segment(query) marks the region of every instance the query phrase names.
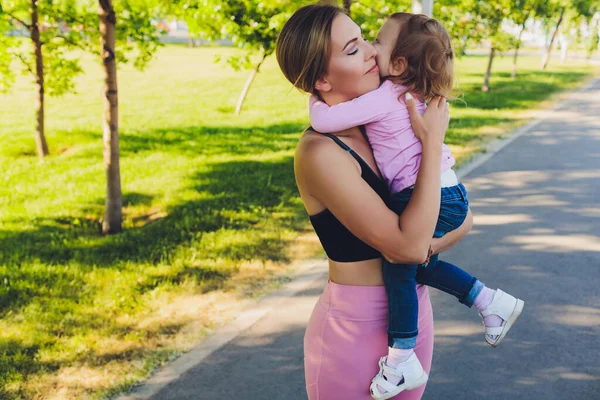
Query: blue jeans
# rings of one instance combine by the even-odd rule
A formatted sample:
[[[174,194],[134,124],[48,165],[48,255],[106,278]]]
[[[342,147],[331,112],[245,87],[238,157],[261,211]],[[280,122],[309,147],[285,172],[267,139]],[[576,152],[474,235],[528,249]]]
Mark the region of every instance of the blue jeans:
[[[389,303],[388,343],[389,347],[409,349],[415,347],[418,330],[418,300],[416,290],[416,283],[423,284],[439,289],[456,297],[459,301],[467,306],[471,307],[475,299],[485,286],[475,278],[455,265],[440,260],[436,254],[425,267],[421,267],[415,264],[393,264],[384,259],[383,276]],[[442,188],[440,211],[434,237],[442,237],[447,233],[456,229],[464,222],[469,208],[467,193],[465,188],[460,182],[457,186]],[[412,194],[413,189],[409,188],[392,195],[390,208],[399,215],[403,212]]]

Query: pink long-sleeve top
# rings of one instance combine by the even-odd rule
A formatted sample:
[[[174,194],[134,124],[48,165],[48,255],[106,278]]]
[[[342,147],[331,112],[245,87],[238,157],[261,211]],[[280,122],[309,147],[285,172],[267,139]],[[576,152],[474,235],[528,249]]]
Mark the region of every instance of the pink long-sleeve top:
[[[377,165],[391,192],[399,192],[415,184],[421,160],[422,146],[412,129],[408,110],[405,104],[398,100],[399,96],[405,91],[405,87],[385,80],[379,88],[352,100],[330,107],[315,96],[311,96],[309,109],[311,126],[317,131],[324,132],[336,132],[365,124],[368,139],[371,145]],[[455,160],[448,146],[443,145],[441,172],[449,169],[455,164]],[[425,111],[426,106],[424,102],[416,100],[418,109],[421,114]]]

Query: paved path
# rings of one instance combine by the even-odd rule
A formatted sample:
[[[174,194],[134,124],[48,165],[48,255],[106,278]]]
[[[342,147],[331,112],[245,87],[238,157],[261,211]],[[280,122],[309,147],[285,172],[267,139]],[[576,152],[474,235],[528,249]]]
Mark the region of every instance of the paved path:
[[[445,259],[462,266],[492,287],[499,286],[526,300],[525,311],[503,344],[495,350],[484,343],[481,325],[475,311],[467,309],[445,294],[431,290],[436,324],[434,367],[424,399],[558,399],[599,400],[600,393],[600,80],[563,106],[548,114],[544,120],[479,167],[464,179],[469,191],[476,223],[472,233],[458,246],[444,255]],[[302,338],[308,316],[325,282],[324,275],[298,295],[287,299],[274,311],[266,315],[248,330],[158,393],[151,400],[222,399],[242,399],[251,400],[274,399],[305,400],[302,357]]]

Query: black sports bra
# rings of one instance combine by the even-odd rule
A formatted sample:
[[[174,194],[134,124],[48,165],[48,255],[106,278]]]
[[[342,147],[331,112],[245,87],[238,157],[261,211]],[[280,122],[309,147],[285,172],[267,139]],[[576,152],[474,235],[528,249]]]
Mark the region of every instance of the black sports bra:
[[[362,241],[352,233],[327,209],[315,215],[309,217],[312,224],[328,257],[333,261],[342,262],[353,262],[373,259],[382,257],[380,252]],[[322,134],[328,136],[357,160],[361,167],[361,176],[372,189],[387,203],[389,196],[387,185],[369,166],[360,156],[333,134],[323,133]]]

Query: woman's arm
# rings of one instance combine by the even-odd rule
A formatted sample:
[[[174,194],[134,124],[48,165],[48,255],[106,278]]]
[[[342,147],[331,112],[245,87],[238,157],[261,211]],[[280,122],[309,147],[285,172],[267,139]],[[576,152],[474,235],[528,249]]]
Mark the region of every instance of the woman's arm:
[[[361,240],[380,251],[388,258],[398,263],[423,263],[432,237],[421,237],[400,226],[400,217],[387,207],[385,203],[361,176],[360,168],[346,152],[334,143],[321,143],[313,145],[304,145],[304,149],[295,155],[297,183],[304,188],[304,192],[320,202],[351,232]]]
[[[358,126],[382,120],[388,114],[398,107],[402,106],[398,101],[389,84],[384,83],[379,88],[354,99],[331,106],[320,100],[316,96],[312,95],[309,101],[309,114],[311,126],[316,130],[320,132],[337,132]]]

